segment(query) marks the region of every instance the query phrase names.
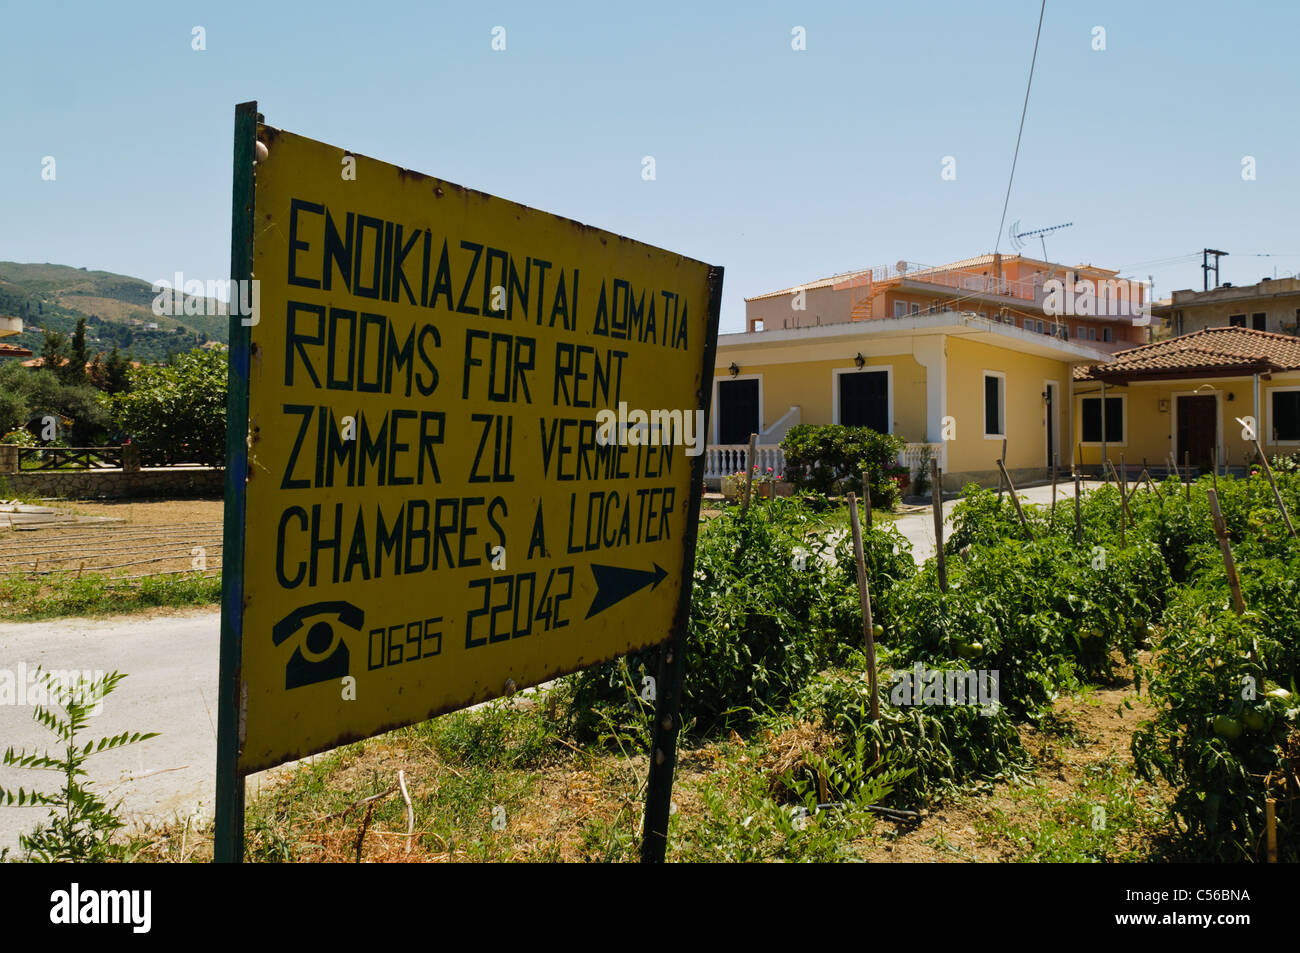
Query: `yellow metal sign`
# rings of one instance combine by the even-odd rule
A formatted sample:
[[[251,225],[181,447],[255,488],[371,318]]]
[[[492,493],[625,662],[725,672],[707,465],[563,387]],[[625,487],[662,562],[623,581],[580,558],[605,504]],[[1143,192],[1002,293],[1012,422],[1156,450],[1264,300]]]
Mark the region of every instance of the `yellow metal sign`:
[[[249,329],[248,446],[241,638],[239,772],[247,773],[530,686],[670,637],[677,622],[703,469],[704,425],[721,272],[697,261],[272,128],[259,125],[253,228],[257,312]]]

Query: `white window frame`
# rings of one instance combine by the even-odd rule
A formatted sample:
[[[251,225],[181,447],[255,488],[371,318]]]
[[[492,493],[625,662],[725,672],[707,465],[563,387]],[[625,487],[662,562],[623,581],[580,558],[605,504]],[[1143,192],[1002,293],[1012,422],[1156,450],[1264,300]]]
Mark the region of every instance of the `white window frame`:
[[[876,364],[868,363],[861,368],[855,366],[844,368],[836,368],[832,370],[832,405],[833,409],[832,424],[841,425],[840,390],[839,379],[841,375],[877,372],[884,371],[887,375],[887,420],[890,434],[894,433],[894,368],[892,364]]]
[[[1106,392],[1105,399],[1118,399],[1122,401],[1121,414],[1124,438],[1121,442],[1108,438],[1105,442],[1105,447],[1127,447],[1130,430],[1130,425],[1128,413],[1128,394]],[[1076,410],[1079,423],[1079,445],[1085,447],[1100,447],[1104,444],[1100,441],[1087,441],[1083,439],[1083,415],[1082,410],[1084,401],[1090,399],[1100,400],[1102,395],[1099,391],[1085,394],[1076,394]],[[1105,407],[1103,403],[1102,412],[1104,422]]]
[[[739,374],[733,377],[728,372],[723,376],[715,376],[713,382],[711,412],[711,442],[715,445],[719,445],[719,432],[720,420],[718,412],[719,408],[719,384],[726,381],[758,380],[758,420],[759,434],[761,439],[765,419],[764,412],[764,395],[763,374]]]
[[[921,312],[921,304],[914,302],[910,302],[910,315],[919,315]]]
[[[1274,430],[1274,403],[1272,395],[1283,392],[1293,392],[1300,391],[1300,385],[1294,386],[1280,386],[1269,388],[1267,392],[1266,408],[1267,422],[1266,436],[1271,439],[1262,442],[1274,446],[1300,446],[1300,440],[1271,440]]]
[[[896,300],[894,303],[894,317],[897,318],[908,316],[909,308],[908,302],[900,300]]]
[[[998,411],[1000,432],[995,434],[984,432],[984,440],[1002,440],[1007,438],[1006,427],[1007,394],[1006,383],[1007,376],[1005,372],[983,369],[981,377],[981,432],[985,431],[987,424],[987,395],[986,382],[989,377],[999,378],[999,404]]]

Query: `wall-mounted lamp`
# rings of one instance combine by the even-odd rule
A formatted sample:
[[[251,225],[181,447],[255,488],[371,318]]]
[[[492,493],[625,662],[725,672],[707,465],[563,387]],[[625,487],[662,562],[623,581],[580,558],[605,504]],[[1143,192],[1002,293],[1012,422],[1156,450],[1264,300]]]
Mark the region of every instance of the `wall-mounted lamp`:
[[[740,369],[738,365],[733,361],[729,367],[730,377],[735,378],[739,373]]]
[[[1235,399],[1235,394],[1232,392],[1228,392],[1226,398],[1228,402],[1233,402]]]
[[[866,363],[866,359],[860,352],[855,356],[854,362],[858,369],[862,369]]]

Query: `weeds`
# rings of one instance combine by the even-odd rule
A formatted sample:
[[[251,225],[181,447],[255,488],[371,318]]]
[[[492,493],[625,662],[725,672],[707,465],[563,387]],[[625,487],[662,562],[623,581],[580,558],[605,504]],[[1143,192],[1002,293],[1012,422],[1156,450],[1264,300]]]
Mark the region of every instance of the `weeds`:
[[[115,672],[92,679],[79,678],[70,684],[42,671],[42,685],[52,705],[36,705],[32,718],[55,734],[63,748],[62,752],[33,753],[8,747],[0,761],[3,766],[21,769],[55,771],[63,776],[63,787],[58,793],[0,787],[0,805],[15,807],[51,806],[47,819],[30,833],[20,835],[20,845],[27,861],[50,862],[97,862],[130,859],[130,846],[113,841],[113,835],[124,826],[117,814],[118,805],[111,806],[92,789],[85,766],[90,756],[155,738],[158,733],[125,732],[80,744],[79,735],[88,727],[90,715],[126,676]]]

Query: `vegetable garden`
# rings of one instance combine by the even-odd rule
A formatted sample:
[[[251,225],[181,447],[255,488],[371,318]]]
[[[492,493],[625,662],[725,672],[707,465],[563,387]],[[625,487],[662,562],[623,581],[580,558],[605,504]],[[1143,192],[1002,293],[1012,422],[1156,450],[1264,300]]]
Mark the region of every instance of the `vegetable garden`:
[[[1131,666],[1156,713],[1133,733],[1132,752],[1139,775],[1171,785],[1172,856],[1208,860],[1264,860],[1271,802],[1279,860],[1300,860],[1297,807],[1300,796],[1300,714],[1295,695],[1300,665],[1300,551],[1264,478],[1218,481],[1217,492],[1245,604],[1237,613],[1210,511],[1208,475],[1189,487],[1174,478],[1141,490],[1104,486],[1081,497],[1077,526],[1072,499],[1053,507],[1025,505],[1023,522],[1007,497],[970,485],[954,509],[946,542],[947,590],[941,588],[934,559],[916,569],[905,539],[879,523],[863,533],[866,566],[876,623],[880,714],[872,721],[854,557],[840,512],[829,518],[825,499],[776,500],[726,510],[700,531],[683,713],[691,730],[702,739],[813,722],[831,732],[840,746],[831,759],[801,765],[807,785],[786,784],[786,797],[816,814],[853,799],[874,779],[877,814],[931,807],[948,794],[980,782],[1013,777],[1027,766],[1021,731],[1051,717],[1053,699],[1104,681],[1120,663]],[[577,737],[634,737],[651,708],[633,689],[654,671],[649,657],[633,657],[574,676],[573,727]],[[940,703],[890,690],[918,666],[928,674],[926,692],[974,669],[998,672],[996,705]],[[1279,493],[1289,511],[1300,511],[1300,477],[1278,475]]]
[[[953,508],[945,538],[946,589],[934,558],[919,566],[887,516],[863,531],[864,567],[873,606],[878,712],[874,715],[855,554],[844,505],[815,493],[722,507],[699,528],[669,859],[692,861],[845,860],[973,856],[979,859],[1267,861],[1300,861],[1300,710],[1295,699],[1300,663],[1300,552],[1265,478],[1254,476],[1184,484],[1173,478],[1126,492],[1108,484],[1052,507],[1031,505],[970,485]],[[250,802],[248,855],[255,860],[633,860],[637,857],[658,654],[648,651],[584,670],[544,688],[341,748],[295,768]],[[137,846],[150,859],[187,859],[196,842],[177,824]],[[1211,512],[1210,492],[1215,490],[1242,597],[1235,598]],[[1300,474],[1281,472],[1278,492],[1289,512],[1300,512]],[[399,766],[411,799],[397,798]]]

